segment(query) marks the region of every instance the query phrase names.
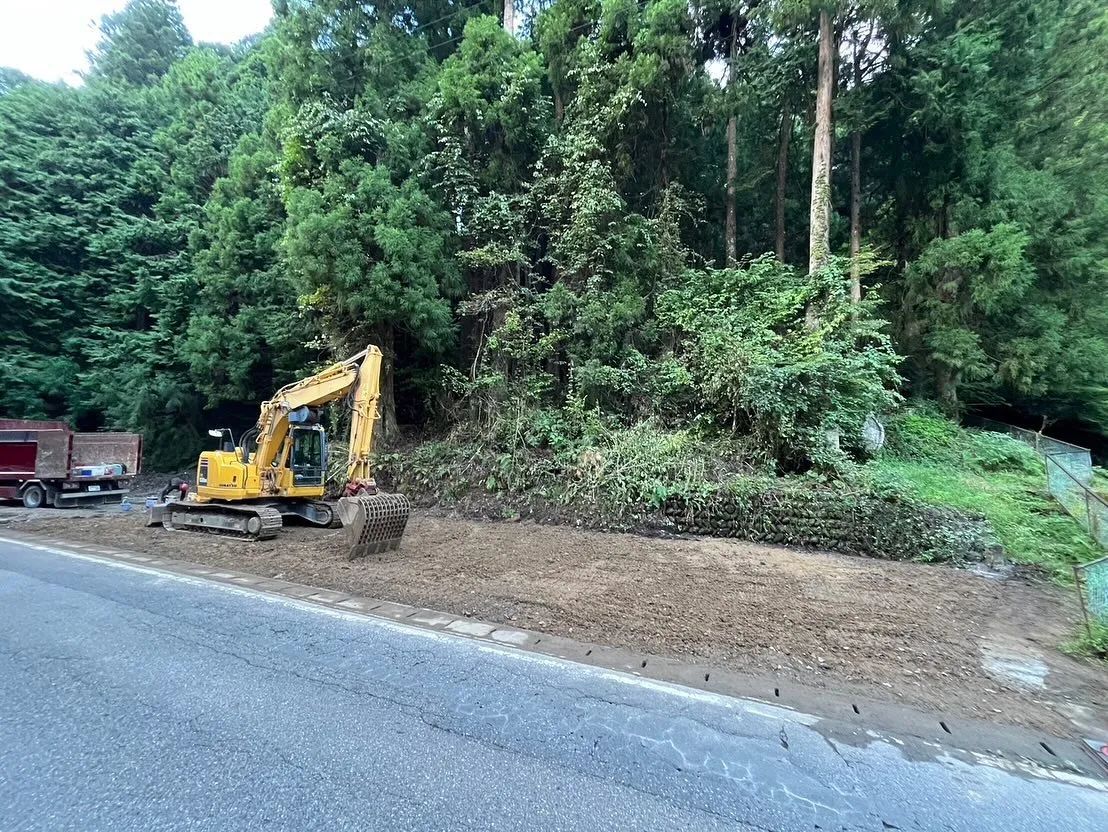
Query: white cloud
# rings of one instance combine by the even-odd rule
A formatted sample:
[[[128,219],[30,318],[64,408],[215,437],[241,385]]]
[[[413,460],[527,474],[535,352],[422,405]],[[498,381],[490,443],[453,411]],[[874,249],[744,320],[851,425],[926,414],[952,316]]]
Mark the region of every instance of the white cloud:
[[[63,80],[71,84],[80,83],[79,72],[87,70],[86,52],[94,47],[100,37],[97,27],[101,15],[119,11],[127,0],[0,0],[0,66],[10,66],[37,78],[49,81]],[[195,41],[232,43],[261,30],[267,25],[272,13],[270,0],[178,0],[182,15]]]

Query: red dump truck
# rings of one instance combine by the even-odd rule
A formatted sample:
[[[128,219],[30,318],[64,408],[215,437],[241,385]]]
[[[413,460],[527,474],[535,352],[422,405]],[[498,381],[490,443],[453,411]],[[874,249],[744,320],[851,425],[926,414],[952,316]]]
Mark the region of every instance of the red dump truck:
[[[142,439],[138,433],[76,433],[65,422],[0,419],[0,500],[20,500],[28,508],[47,506],[61,507],[119,501],[129,492],[132,479],[138,473],[141,461]]]

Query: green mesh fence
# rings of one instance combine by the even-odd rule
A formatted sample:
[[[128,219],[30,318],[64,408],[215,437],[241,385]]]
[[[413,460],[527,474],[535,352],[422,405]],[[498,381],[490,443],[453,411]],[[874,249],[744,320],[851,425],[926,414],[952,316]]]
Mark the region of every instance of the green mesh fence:
[[[1090,453],[1087,449],[1047,437],[1042,434],[986,419],[980,419],[976,422],[986,429],[1006,433],[1034,447],[1044,457],[1049,492],[1066,511],[1104,548],[1108,548],[1108,502],[1092,488],[1094,472]],[[1074,566],[1075,579],[1087,626],[1093,620],[1108,625],[1108,556],[1085,564]]]
[[[1089,449],[1049,437],[1040,433],[993,420],[981,418],[976,418],[972,423],[990,431],[1005,433],[1031,446],[1043,456],[1062,454],[1072,455],[1071,461],[1091,471],[1091,457]],[[1084,461],[1080,461],[1077,457],[1083,457]]]
[[[1057,501],[1101,546],[1108,548],[1108,501],[1091,488],[1094,474],[1091,455],[1088,449],[1048,437],[1035,432],[987,419],[978,419],[978,423],[981,427],[1010,435],[1032,446],[1044,457],[1049,491]]]
[[[1104,557],[1086,564],[1074,567],[1075,575],[1082,601],[1085,614],[1087,619],[1094,619],[1104,624],[1108,624],[1108,557]]]
[[[1045,459],[1049,491],[1059,503],[1101,546],[1108,548],[1108,502],[1090,487],[1094,475],[1089,451],[1067,451],[1046,454]]]
[[[1052,454],[1045,458],[1049,491],[1068,513],[1082,525],[1099,544],[1108,549],[1108,503],[1099,495],[1088,487],[1092,479],[1092,469],[1086,457],[1083,461],[1077,454]]]

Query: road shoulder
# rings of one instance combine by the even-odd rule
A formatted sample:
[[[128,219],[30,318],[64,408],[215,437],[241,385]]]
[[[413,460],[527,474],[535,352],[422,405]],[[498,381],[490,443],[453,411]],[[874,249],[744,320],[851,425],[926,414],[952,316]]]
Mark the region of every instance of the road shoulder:
[[[708,663],[686,661],[592,643],[371,597],[367,597],[254,574],[123,549],[3,531],[0,542],[186,579],[214,583],[243,592],[260,593],[291,603],[310,605],[344,615],[365,616],[397,625],[483,643],[491,649],[517,651],[608,669],[648,684],[675,685],[689,691],[740,698],[771,708],[783,708],[795,719],[811,725],[830,741],[859,746],[882,740],[897,745],[909,757],[929,758],[950,757],[1023,775],[1085,784],[1108,790],[1108,780],[1085,752],[1079,737],[1052,736],[1044,732],[867,700],[861,697],[806,687],[788,679],[742,674]]]

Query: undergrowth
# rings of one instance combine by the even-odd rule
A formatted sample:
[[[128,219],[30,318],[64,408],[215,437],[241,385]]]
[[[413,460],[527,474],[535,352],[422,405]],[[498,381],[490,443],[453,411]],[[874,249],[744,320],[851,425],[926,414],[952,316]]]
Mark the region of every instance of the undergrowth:
[[[753,463],[741,443],[704,437],[692,429],[664,430],[647,421],[625,429],[593,424],[586,437],[556,446],[533,447],[524,442],[510,449],[474,435],[457,434],[449,439],[427,442],[404,452],[378,455],[377,467],[387,478],[404,483],[448,506],[465,497],[485,496],[513,504],[533,500],[596,511],[611,517],[624,516],[632,518],[660,508],[668,500],[675,497],[691,501],[757,477],[758,466]]]
[[[1103,554],[1092,539],[1047,493],[1045,465],[1031,448],[1004,434],[964,429],[928,410],[910,410],[889,421],[887,452],[866,467],[873,487],[879,493],[900,495],[985,516],[1012,561],[1043,567],[1057,583],[1072,583],[1072,564],[1090,560]]]
[[[1108,625],[1091,621],[1088,627],[1082,626],[1074,637],[1062,645],[1062,650],[1071,655],[1088,656],[1108,661]]]
[[[398,485],[426,504],[479,506],[486,515],[513,517],[525,512],[558,520],[627,528],[661,517],[667,506],[712,506],[735,496],[817,490],[825,501],[838,493],[844,504],[867,497],[954,510],[968,520],[984,517],[996,539],[1014,562],[1042,567],[1058,583],[1072,583],[1072,565],[1100,556],[1096,544],[1048,495],[1043,462],[1031,448],[1005,435],[962,428],[937,413],[919,408],[909,409],[888,420],[886,448],[875,459],[828,476],[815,471],[787,477],[775,476],[773,456],[760,451],[757,443],[695,427],[668,428],[648,420],[628,427],[601,418],[598,412],[579,407],[552,416],[548,410],[521,414],[518,429],[506,434],[456,431],[450,437],[377,458],[378,469],[386,485]],[[953,551],[934,553],[934,560],[956,557]]]

